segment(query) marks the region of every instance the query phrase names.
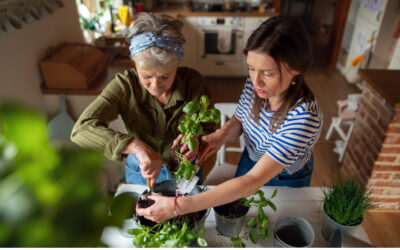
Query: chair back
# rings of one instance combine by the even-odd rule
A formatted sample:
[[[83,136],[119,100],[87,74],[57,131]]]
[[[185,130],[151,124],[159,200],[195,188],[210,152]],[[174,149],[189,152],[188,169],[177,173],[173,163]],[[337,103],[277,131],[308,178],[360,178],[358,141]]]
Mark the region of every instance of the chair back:
[[[216,161],[215,166],[225,164],[225,152],[238,152],[240,153],[244,151],[245,144],[243,134],[242,134],[239,139],[240,146],[238,147],[226,147],[225,144],[223,145],[217,153]],[[219,109],[221,114],[221,128],[225,124],[227,120],[231,118],[233,116],[238,104],[236,103],[215,103],[215,108]]]

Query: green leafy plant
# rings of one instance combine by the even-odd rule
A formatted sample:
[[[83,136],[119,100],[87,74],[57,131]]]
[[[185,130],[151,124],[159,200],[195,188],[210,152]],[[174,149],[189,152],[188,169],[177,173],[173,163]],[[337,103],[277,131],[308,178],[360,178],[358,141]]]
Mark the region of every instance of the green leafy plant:
[[[251,198],[247,199],[246,204],[249,206],[255,206],[257,209],[257,218],[253,218],[248,222],[247,226],[253,229],[249,232],[249,236],[252,242],[255,244],[258,242],[258,237],[260,237],[264,240],[266,240],[270,234],[271,229],[268,224],[269,218],[265,213],[263,208],[269,206],[273,209],[272,210],[276,211],[276,206],[270,200],[275,197],[277,193],[277,189],[275,189],[273,193],[269,199],[265,198],[263,191],[259,190],[255,193],[259,195],[259,199],[255,199],[254,195]]]
[[[183,109],[183,112],[186,113],[185,118],[180,124],[177,129],[184,135],[181,141],[181,145],[187,143],[190,151],[194,151],[196,147],[196,140],[192,137],[196,136],[197,138],[203,134],[203,127],[200,123],[206,123],[210,122],[219,123],[220,121],[220,110],[213,108],[208,108],[210,103],[208,96],[202,95],[199,102],[194,100],[187,103]],[[178,160],[179,168],[175,173],[178,184],[182,177],[188,181],[196,172],[196,168],[190,161],[186,159],[182,153],[175,151],[176,156]]]
[[[264,191],[258,190],[254,195],[239,203],[237,205],[241,205],[249,207],[255,206],[257,209],[257,218],[251,218],[247,224],[247,226],[252,229],[249,233],[249,237],[251,241],[257,245],[259,236],[263,240],[267,240],[270,234],[271,230],[270,226],[268,225],[269,217],[264,213],[264,208],[270,206],[272,210],[276,211],[276,205],[270,200],[275,197],[277,193],[277,189],[275,189],[273,193],[269,199],[265,198]],[[234,248],[242,248],[246,247],[245,243],[244,243],[242,238],[239,233],[240,233],[236,222],[236,218],[233,216],[229,216],[233,218],[237,233],[236,237],[231,237],[230,239],[233,244]],[[259,199],[256,199],[255,195],[258,195]]]
[[[110,199],[100,192],[97,184],[99,175],[102,168],[103,157],[100,153],[90,150],[73,147],[55,147],[49,140],[47,129],[46,119],[36,111],[15,104],[5,103],[0,103],[0,247],[93,247],[98,246],[103,228],[107,225],[121,225],[123,220],[116,221],[107,215]]]
[[[353,179],[344,179],[339,177],[332,181],[330,188],[322,188],[323,196],[324,194],[323,204],[326,214],[333,220],[342,225],[351,226],[360,224],[362,222],[364,213],[368,210],[374,207],[374,202],[370,192],[367,187],[359,184]]]
[[[160,223],[152,227],[141,225],[139,223],[139,227],[134,229],[128,229],[128,233],[133,235],[133,244],[137,247],[156,248],[160,247],[165,248],[170,248],[187,247],[193,240],[197,238],[197,242],[198,246],[203,247],[207,246],[207,242],[204,240],[203,236],[205,232],[205,227],[197,231],[197,226],[195,223],[195,228],[198,233],[193,233],[189,231],[189,220],[186,216],[181,216],[171,220]]]

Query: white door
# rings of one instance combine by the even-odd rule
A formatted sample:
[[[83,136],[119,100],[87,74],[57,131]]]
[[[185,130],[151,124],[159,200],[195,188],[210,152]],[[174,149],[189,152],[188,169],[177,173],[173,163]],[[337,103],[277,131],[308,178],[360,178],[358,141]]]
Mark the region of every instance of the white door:
[[[362,0],[358,14],[358,18],[362,18],[366,20],[372,24],[372,25],[379,26],[381,23],[386,6],[388,0]],[[389,0],[392,1],[394,0]]]
[[[345,67],[346,71],[351,66],[351,61],[357,57],[364,54],[365,51],[367,47],[367,41],[373,37],[374,37],[378,36],[379,26],[375,25],[371,25],[371,23],[362,18],[357,18],[355,27],[352,40],[351,43],[349,53],[346,62]]]

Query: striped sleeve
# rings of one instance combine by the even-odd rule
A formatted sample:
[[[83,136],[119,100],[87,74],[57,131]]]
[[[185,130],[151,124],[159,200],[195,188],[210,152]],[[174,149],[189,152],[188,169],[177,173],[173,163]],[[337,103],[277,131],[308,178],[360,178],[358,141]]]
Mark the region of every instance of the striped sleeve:
[[[312,149],[319,137],[322,125],[322,115],[319,110],[317,102],[305,104],[300,106],[288,114],[283,125],[274,135],[274,142],[268,150],[267,154],[274,159],[286,167],[288,171],[296,165],[303,166],[309,159]],[[296,171],[296,168],[291,170]]]
[[[251,109],[252,101],[253,90],[254,90],[249,76],[246,80],[242,93],[240,97],[239,102],[234,114],[238,119],[242,121],[246,118],[248,114]]]

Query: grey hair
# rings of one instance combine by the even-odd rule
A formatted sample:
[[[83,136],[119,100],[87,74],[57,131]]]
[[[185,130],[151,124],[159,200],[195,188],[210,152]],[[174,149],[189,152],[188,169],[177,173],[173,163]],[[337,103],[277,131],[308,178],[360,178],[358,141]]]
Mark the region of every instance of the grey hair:
[[[183,26],[182,22],[167,15],[156,14],[143,12],[136,19],[130,29],[127,39],[129,42],[133,37],[142,33],[149,32],[153,33],[155,35],[160,36],[160,35],[174,39],[178,44],[183,45],[186,41],[181,32]],[[165,68],[178,66],[179,60],[176,54],[170,51],[154,46],[132,56],[131,58],[137,66],[149,68],[160,67]]]

